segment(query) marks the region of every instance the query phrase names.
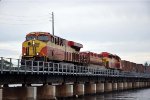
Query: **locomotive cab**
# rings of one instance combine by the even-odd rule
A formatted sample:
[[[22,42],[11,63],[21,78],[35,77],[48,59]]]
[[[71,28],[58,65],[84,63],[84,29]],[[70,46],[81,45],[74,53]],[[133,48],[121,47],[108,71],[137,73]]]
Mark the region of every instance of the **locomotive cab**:
[[[47,33],[43,33],[33,32],[26,35],[26,40],[23,42],[22,47],[22,59],[31,60],[31,59],[33,60],[44,59],[44,57],[46,54],[46,45],[47,43],[50,39],[50,35]]]

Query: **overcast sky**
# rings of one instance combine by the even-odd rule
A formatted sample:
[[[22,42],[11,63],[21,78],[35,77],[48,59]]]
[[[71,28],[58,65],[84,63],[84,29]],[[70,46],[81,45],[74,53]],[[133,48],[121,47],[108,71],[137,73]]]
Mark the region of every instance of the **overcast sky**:
[[[21,47],[22,43],[25,39],[25,35],[30,32],[37,31],[42,31],[51,32],[51,17],[50,13],[53,11],[55,15],[55,35],[62,37],[66,39],[76,41],[83,44],[84,48],[83,47],[82,51],[91,51],[99,53],[105,51],[113,53],[119,55],[123,59],[124,59],[139,63],[143,63],[146,61],[150,61],[150,4],[150,0],[1,0],[0,3],[0,56],[17,58],[21,57]]]

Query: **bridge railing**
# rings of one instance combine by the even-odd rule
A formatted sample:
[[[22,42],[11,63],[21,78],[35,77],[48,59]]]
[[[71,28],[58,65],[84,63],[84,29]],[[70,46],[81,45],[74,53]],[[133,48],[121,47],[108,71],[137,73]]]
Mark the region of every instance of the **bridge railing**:
[[[44,62],[40,61],[26,60],[14,59],[10,58],[6,58],[0,57],[0,70],[1,74],[6,73],[15,73],[20,74],[18,73],[27,74],[49,74],[66,75],[74,75],[91,76],[97,76],[120,77],[141,77],[150,78],[150,73],[143,73],[129,72],[125,72],[118,70],[106,69],[98,67],[92,67],[82,66],[66,63],[62,63]]]

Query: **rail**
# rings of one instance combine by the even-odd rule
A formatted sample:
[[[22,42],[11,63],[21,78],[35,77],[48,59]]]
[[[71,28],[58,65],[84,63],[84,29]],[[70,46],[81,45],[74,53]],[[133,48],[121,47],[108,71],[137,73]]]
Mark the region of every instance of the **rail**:
[[[102,67],[98,66],[97,67],[93,67],[81,66],[67,63],[63,63],[45,62],[40,61],[26,60],[16,59],[0,57],[0,74],[4,74],[7,73],[11,74],[15,73],[20,74],[40,74],[63,75],[68,75],[85,76],[96,76],[113,77],[129,77],[146,78],[150,78],[150,73],[143,73],[129,72],[125,72],[118,70],[106,69]]]

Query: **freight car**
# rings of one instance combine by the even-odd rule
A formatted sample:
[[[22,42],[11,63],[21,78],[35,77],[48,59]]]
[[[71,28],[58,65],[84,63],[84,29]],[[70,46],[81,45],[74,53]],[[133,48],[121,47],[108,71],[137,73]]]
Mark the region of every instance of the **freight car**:
[[[122,71],[123,70],[125,72],[132,72],[139,73],[150,72],[149,70],[150,68],[146,68],[146,67],[142,65],[144,64],[136,64],[136,63],[125,60],[121,60]]]

